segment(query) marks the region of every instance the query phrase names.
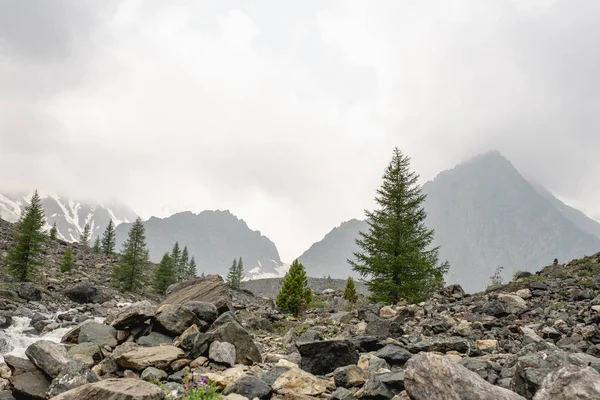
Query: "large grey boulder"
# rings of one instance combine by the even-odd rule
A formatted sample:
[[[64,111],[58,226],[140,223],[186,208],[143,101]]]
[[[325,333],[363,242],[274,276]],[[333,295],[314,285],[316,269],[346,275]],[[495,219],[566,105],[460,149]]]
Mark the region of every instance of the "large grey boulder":
[[[118,311],[113,315],[109,315],[106,320],[116,329],[122,330],[140,325],[153,317],[156,313],[156,307],[146,300],[135,303]]]
[[[78,387],[53,398],[53,400],[114,400],[162,400],[164,395],[161,389],[155,385],[140,379],[125,378],[123,379],[108,379]]]
[[[249,399],[265,399],[269,397],[271,390],[268,384],[256,377],[252,376],[244,376],[226,386],[223,392],[223,395],[237,394],[245,397]]]
[[[82,282],[70,287],[65,290],[65,294],[69,299],[73,301],[81,304],[92,303],[102,303],[103,297],[101,292],[97,288],[93,286],[88,282]]]
[[[174,360],[184,358],[184,352],[177,347],[166,345],[167,346],[149,347],[138,347],[115,358],[116,363],[124,368],[129,368],[136,371],[142,371],[149,367],[155,367],[161,369],[167,369]]]
[[[116,347],[118,343],[116,337],[116,329],[111,326],[92,322],[81,326],[78,338],[78,344],[87,343],[93,343],[102,346]]]
[[[214,304],[220,313],[224,313],[233,309],[231,296],[228,286],[220,275],[206,275],[208,276],[195,278],[169,286],[166,292],[167,297],[162,304],[184,304],[190,301],[195,301],[208,302]]]
[[[196,315],[198,319],[205,322],[210,325],[216,320],[219,314],[217,307],[213,303],[200,301],[196,301],[192,300],[182,304]]]
[[[41,293],[40,289],[36,287],[33,283],[27,282],[19,285],[16,290],[18,296],[23,299],[29,301],[37,301],[41,300]]]
[[[140,337],[135,342],[141,346],[147,347],[158,346],[162,344],[166,344],[170,345],[173,344],[173,338],[169,336],[162,334],[158,332],[152,332],[147,335]]]
[[[100,362],[104,357],[99,345],[92,343],[83,343],[75,345],[68,350],[68,354],[71,359],[81,361],[90,368],[94,365]]]
[[[254,363],[258,363],[262,362],[262,357],[260,352],[253,340],[251,335],[238,323],[232,320],[212,329],[208,333],[216,341],[232,343],[235,347],[236,353],[236,363],[249,365]]]
[[[533,400],[594,400],[600,398],[600,375],[597,371],[590,367],[582,367],[571,365],[552,372],[546,376],[539,391],[534,395]]]
[[[155,323],[159,330],[175,335],[180,335],[188,328],[193,325],[199,325],[200,323],[195,314],[187,308],[181,305],[175,304],[165,304],[158,309],[155,318]]]
[[[80,386],[90,383],[98,382],[99,379],[95,372],[91,371],[86,365],[78,361],[70,361],[63,366],[60,373],[52,382],[48,390],[47,395],[48,398],[52,398],[60,394]]]
[[[521,396],[507,389],[492,385],[475,373],[460,365],[452,363],[444,357],[433,353],[423,353],[413,356],[406,365],[404,384],[406,390],[412,400],[525,400]]]
[[[35,365],[49,376],[55,378],[58,376],[63,365],[70,361],[67,351],[63,345],[46,340],[39,340],[28,347],[25,352],[27,356]]]
[[[230,343],[224,342],[215,341],[210,344],[209,351],[209,359],[210,359],[218,363],[225,364],[226,366],[231,367],[235,364],[236,358],[236,350],[234,345]]]
[[[37,370],[26,372],[12,376],[9,380],[13,388],[13,394],[20,399],[24,399],[43,400],[50,386],[51,382],[43,372]]]
[[[324,375],[332,372],[339,367],[356,364],[359,359],[359,355],[353,344],[349,341],[345,340],[332,340],[328,341],[319,341],[303,343],[297,343],[297,347],[301,357],[301,362],[300,366],[302,370],[309,372],[315,375]]]

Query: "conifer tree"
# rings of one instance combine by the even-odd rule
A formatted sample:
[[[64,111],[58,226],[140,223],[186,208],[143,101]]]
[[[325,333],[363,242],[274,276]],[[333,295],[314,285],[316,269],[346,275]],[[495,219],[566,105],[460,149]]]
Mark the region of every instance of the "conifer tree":
[[[36,189],[33,195],[28,206],[24,209],[16,226],[13,235],[15,243],[9,251],[6,261],[7,267],[9,272],[20,280],[25,281],[31,280],[37,272],[38,267],[42,265],[41,250],[43,245],[49,237],[43,230],[45,223],[45,217],[40,198]]]
[[[102,252],[106,254],[112,254],[115,250],[116,241],[115,232],[115,228],[112,219],[111,219],[108,224],[102,236],[101,243]]]
[[[74,262],[72,250],[71,248],[67,248],[63,256],[63,259],[61,265],[61,272],[64,273],[68,272],[72,270],[74,266]]]
[[[143,272],[147,269],[149,262],[149,253],[146,244],[145,228],[139,216],[134,223],[128,234],[128,238],[123,245],[123,252],[120,264],[115,266],[113,270],[113,279],[121,285],[124,290],[129,291],[135,291],[141,289],[143,285]]]
[[[192,277],[196,277],[197,273],[197,267],[196,263],[195,258],[196,257],[192,256],[188,264],[188,276]]]
[[[355,303],[358,299],[358,294],[357,294],[354,281],[352,277],[348,277],[346,286],[344,292],[343,298],[351,303]]]
[[[181,254],[181,250],[178,242],[175,242],[175,243],[170,255],[173,260],[174,265],[176,270],[176,275],[179,281],[180,280],[182,279],[182,274],[180,268]]]
[[[189,259],[189,255],[188,251],[187,246],[184,246],[183,250],[182,250],[178,268],[180,275],[184,278],[189,278],[188,274],[189,272],[188,267]]]
[[[50,240],[56,240],[57,238],[57,234],[58,234],[56,222],[54,222],[51,229],[49,233],[49,236]]]
[[[89,223],[86,223],[86,224],[82,233],[81,234],[79,242],[84,245],[84,246],[89,247],[89,244],[91,232],[91,228]]]
[[[418,175],[409,170],[410,159],[395,147],[392,159],[384,173],[382,186],[377,191],[376,202],[380,209],[366,212],[369,231],[365,233],[361,232],[356,242],[360,250],[354,254],[354,260],[348,260],[353,269],[366,279],[374,301],[386,303],[396,303],[402,298],[411,303],[422,301],[444,286],[443,274],[448,270],[448,262],[438,264],[438,247],[430,248],[435,233],[425,226],[426,213],[422,205],[427,195],[422,194],[418,185]]]
[[[241,288],[241,282],[243,281],[244,277],[244,269],[242,257],[240,257],[237,264],[237,268],[236,271],[237,277],[239,284],[239,288]]]
[[[100,253],[102,250],[100,241],[100,237],[98,236],[97,236],[94,243],[93,250],[94,253]]]
[[[161,294],[165,294],[168,287],[176,282],[176,269],[173,260],[167,251],[163,256],[163,257],[160,263],[155,271],[154,278],[154,282],[153,286],[156,293]]]
[[[283,280],[281,289],[277,296],[276,305],[285,312],[291,313],[295,316],[311,302],[312,298],[312,294],[311,290],[308,286],[308,282],[304,266],[296,259],[291,265]]]
[[[234,258],[232,265],[229,270],[227,277],[227,282],[230,287],[234,289],[239,290],[241,285],[241,280],[239,274],[238,262],[236,258]]]

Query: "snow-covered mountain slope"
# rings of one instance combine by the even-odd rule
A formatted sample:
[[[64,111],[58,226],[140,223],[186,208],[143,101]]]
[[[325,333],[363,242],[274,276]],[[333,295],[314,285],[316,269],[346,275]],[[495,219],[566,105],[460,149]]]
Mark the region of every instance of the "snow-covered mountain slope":
[[[86,224],[90,224],[92,242],[97,236],[102,234],[111,219],[116,226],[122,223],[132,222],[137,218],[137,214],[129,208],[118,203],[114,202],[103,204],[93,204],[51,194],[39,192],[46,216],[47,230],[56,222],[58,233],[58,237],[68,241],[77,241]],[[21,195],[0,193],[0,218],[12,222],[16,222],[31,198],[31,194]]]

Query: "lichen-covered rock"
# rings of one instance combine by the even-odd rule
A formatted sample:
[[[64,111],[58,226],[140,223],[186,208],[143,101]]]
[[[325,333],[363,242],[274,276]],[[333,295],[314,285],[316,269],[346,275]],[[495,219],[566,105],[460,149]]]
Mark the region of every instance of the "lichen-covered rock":
[[[271,392],[271,388],[265,382],[258,378],[253,376],[245,376],[226,386],[226,387],[223,391],[223,395],[237,394],[245,397],[249,399],[256,399],[254,398],[263,399],[268,398]]]
[[[78,344],[87,343],[93,343],[102,346],[116,347],[118,343],[116,337],[116,329],[111,326],[92,322],[81,326],[78,338]]]
[[[99,377],[84,364],[78,361],[70,361],[64,365],[59,374],[52,382],[47,392],[47,397],[51,398],[67,391],[84,385],[90,383],[99,382]]]
[[[26,355],[35,365],[49,376],[55,378],[59,375],[61,367],[70,361],[67,351],[63,345],[46,340],[40,340],[30,345],[26,350]]]
[[[540,388],[533,398],[533,400],[594,400],[600,398],[600,374],[594,368],[571,365],[549,373],[544,379]]]
[[[230,367],[234,365],[236,360],[236,350],[234,345],[230,343],[224,342],[215,341],[210,344],[209,350],[209,358],[214,361],[218,363],[224,364]]]
[[[198,325],[200,322],[194,313],[184,306],[176,304],[164,304],[158,308],[157,312],[154,318],[155,320],[156,327],[162,331],[166,332],[173,335],[179,335],[181,334],[192,325]]]
[[[113,315],[109,315],[110,318],[106,319],[115,329],[122,330],[139,325],[152,318],[156,313],[156,307],[146,300],[132,304],[118,311]]]
[[[525,400],[519,395],[509,390],[490,384],[478,375],[460,365],[452,363],[442,356],[431,353],[421,353],[412,357],[406,365],[404,384],[407,392],[412,400],[462,400],[466,399],[473,400]]]
[[[166,292],[167,297],[162,304],[184,304],[190,301],[208,302],[214,304],[219,312],[222,313],[233,309],[231,296],[224,280],[220,275],[207,275],[207,276],[195,278],[176,284],[170,286]]]
[[[313,375],[298,368],[292,368],[287,371],[279,375],[272,386],[273,390],[280,394],[296,394],[312,396],[317,396],[325,392],[328,386],[328,381],[318,378]]]

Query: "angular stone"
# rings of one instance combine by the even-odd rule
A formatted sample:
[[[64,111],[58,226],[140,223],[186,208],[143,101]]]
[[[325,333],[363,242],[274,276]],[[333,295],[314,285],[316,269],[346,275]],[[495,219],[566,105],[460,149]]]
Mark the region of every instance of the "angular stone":
[[[180,349],[174,346],[164,345],[166,346],[150,347],[140,347],[125,353],[117,357],[115,360],[117,364],[124,368],[129,368],[135,371],[141,371],[149,367],[155,367],[161,369],[167,369],[172,362],[185,356],[184,352]]]
[[[41,300],[41,293],[40,289],[35,286],[35,284],[28,282],[19,285],[16,290],[18,296],[23,299],[29,301],[37,301]]]
[[[403,365],[412,357],[412,353],[405,349],[399,346],[392,344],[388,344],[383,348],[379,350],[375,353],[376,356],[383,359],[390,365]]]
[[[157,328],[162,331],[175,335],[180,335],[188,328],[193,325],[198,325],[200,322],[194,313],[184,306],[176,304],[165,304],[160,306],[155,316],[155,323]]]
[[[375,372],[382,369],[389,369],[389,366],[385,360],[378,357],[373,354],[362,354],[358,362],[357,366],[367,372]]]
[[[70,359],[64,346],[47,340],[40,340],[30,345],[26,350],[26,355],[33,363],[50,377],[55,378],[59,375],[61,367],[69,361]]]
[[[352,392],[345,388],[341,387],[338,387],[331,395],[331,399],[334,400],[355,400],[356,398],[352,393]]]
[[[197,301],[213,303],[221,314],[233,309],[231,296],[228,288],[223,278],[219,275],[206,275],[208,276],[191,279],[187,281],[172,285],[166,291],[167,299],[161,304],[184,304],[190,301]]]
[[[137,344],[144,347],[148,347],[159,346],[164,344],[169,345],[173,345],[173,338],[158,332],[152,332],[147,335],[139,337],[136,341]]]
[[[527,307],[527,302],[522,298],[516,295],[511,294],[499,293],[498,296],[498,300],[504,303],[506,311],[511,314],[518,314],[519,312]]]
[[[192,359],[196,359],[201,356],[206,355],[209,349],[209,346],[213,339],[211,335],[201,333],[197,333],[186,336],[183,340],[180,346],[185,351],[188,358]]]
[[[444,337],[435,337],[416,343],[407,345],[407,349],[413,354],[421,352],[436,352],[445,353],[449,351],[456,351],[460,353],[468,353],[471,349],[471,342],[464,338],[456,337],[442,338]]]
[[[70,299],[75,302],[83,304],[90,303],[102,303],[102,294],[97,288],[93,286],[88,282],[82,282],[70,287],[65,290],[65,295]]]
[[[52,382],[47,392],[48,398],[52,398],[60,394],[89,383],[99,382],[99,377],[84,364],[78,361],[70,361],[64,365],[59,374]]]
[[[204,377],[208,378],[212,382],[216,384],[219,388],[224,389],[228,385],[232,383],[246,375],[246,366],[235,366],[235,367],[227,369],[221,372],[211,372],[205,373],[201,371],[194,371],[194,381],[200,381]]]
[[[498,341],[496,340],[476,340],[476,345],[479,350],[489,352],[498,350]]]
[[[223,395],[237,394],[244,396],[249,399],[257,398],[262,399],[267,398],[271,392],[271,388],[265,382],[258,378],[253,376],[245,376],[226,386],[226,387],[223,391]]]
[[[103,354],[100,348],[97,344],[91,343],[83,343],[71,347],[68,351],[68,355],[74,360],[82,361],[86,365],[91,368],[91,367],[99,362],[103,359]]]
[[[47,391],[50,386],[51,382],[43,372],[36,370],[35,371],[22,373],[11,377],[10,381],[13,387],[13,393],[17,398],[38,400],[42,400],[46,398],[45,396]]]
[[[86,324],[95,323],[95,321],[93,320],[87,320],[76,326],[63,335],[61,339],[61,343],[66,344],[78,344],[79,336],[82,326]]]
[[[312,396],[317,396],[325,392],[328,386],[328,381],[318,378],[313,375],[298,368],[292,368],[281,374],[275,381],[272,386],[273,390],[280,394],[296,394]]]
[[[212,328],[209,332],[213,339],[218,341],[231,343],[235,346],[236,352],[236,363],[249,365],[250,364],[262,362],[262,357],[260,352],[253,340],[251,335],[238,323],[234,321],[230,321],[216,328],[217,329]]]
[[[198,319],[205,322],[210,325],[216,320],[219,315],[218,309],[213,303],[200,301],[188,301],[182,305],[187,308],[195,314]]]
[[[116,329],[111,326],[92,322],[81,326],[78,339],[78,343],[93,343],[102,346],[116,347],[118,344],[116,337]]]
[[[117,312],[112,319],[111,324],[115,329],[124,330],[130,327],[134,327],[143,323],[153,317],[156,312],[156,307],[146,300],[136,303],[117,311]]]
[[[383,318],[387,319],[395,317],[397,315],[397,311],[392,308],[389,306],[385,306],[381,308],[379,315],[382,319]]]
[[[600,398],[600,374],[592,368],[588,367],[582,367],[571,365],[552,372],[546,376],[542,383],[541,387],[532,399],[534,400],[595,400]]]
[[[298,350],[302,358],[300,366],[303,370],[316,375],[324,375],[333,371],[337,368],[358,363],[359,357],[358,353],[350,341],[342,340],[332,340],[330,341],[320,341],[297,344]]]
[[[108,379],[82,386],[64,393],[51,400],[81,400],[83,399],[92,400],[161,400],[165,397],[162,391],[158,386],[139,379],[124,378],[122,379]]]
[[[235,363],[236,359],[236,350],[234,345],[230,343],[224,342],[215,341],[210,344],[209,350],[209,358],[215,362],[227,365],[228,367],[232,367]]]
[[[368,374],[356,365],[349,365],[351,366],[340,367],[335,370],[333,374],[335,385],[338,387],[348,388],[352,387],[361,386],[365,383],[368,377]]]
[[[524,400],[524,398],[509,390],[495,386],[483,380],[480,376],[457,364],[452,363],[444,357],[431,353],[421,353],[411,358],[407,363],[405,373],[404,385],[412,400],[432,400],[436,399],[453,400],[462,400],[466,399],[473,400]]]
[[[165,371],[152,367],[147,367],[141,374],[140,378],[147,381],[160,380],[158,381],[166,380],[168,375]]]

